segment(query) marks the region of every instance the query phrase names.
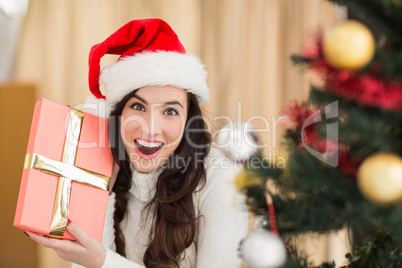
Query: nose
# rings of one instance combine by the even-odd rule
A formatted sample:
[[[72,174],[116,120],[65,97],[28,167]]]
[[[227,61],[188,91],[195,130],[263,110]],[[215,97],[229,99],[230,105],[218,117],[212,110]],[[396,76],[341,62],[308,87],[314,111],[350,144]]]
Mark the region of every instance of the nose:
[[[146,123],[144,127],[143,125],[143,133],[146,137],[151,139],[158,135],[162,133],[161,120],[160,115],[154,110],[156,109],[151,109],[151,112],[147,114],[146,119]]]

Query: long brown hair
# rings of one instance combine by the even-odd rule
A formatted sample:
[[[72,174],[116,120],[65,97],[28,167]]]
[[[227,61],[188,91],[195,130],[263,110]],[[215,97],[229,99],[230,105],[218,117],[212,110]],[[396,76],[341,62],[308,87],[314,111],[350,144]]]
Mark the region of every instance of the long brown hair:
[[[153,219],[149,243],[143,258],[144,265],[149,268],[178,267],[180,262],[183,258],[183,252],[194,242],[197,232],[197,219],[193,199],[193,193],[205,184],[206,174],[204,163],[204,158],[208,154],[211,138],[206,129],[196,95],[188,93],[189,106],[187,120],[181,142],[169,159],[157,180],[155,197],[147,205],[148,209],[154,208]],[[116,194],[116,200],[114,216],[114,221],[116,252],[125,257],[125,239],[119,224],[126,214],[128,201],[127,193],[131,186],[131,171],[128,157],[121,139],[120,130],[120,117],[126,103],[134,94],[136,90],[125,96],[116,106],[110,115],[110,138],[114,159],[121,168],[113,189]],[[175,165],[175,159],[190,161],[186,166]],[[199,131],[189,131],[189,129],[196,129]]]

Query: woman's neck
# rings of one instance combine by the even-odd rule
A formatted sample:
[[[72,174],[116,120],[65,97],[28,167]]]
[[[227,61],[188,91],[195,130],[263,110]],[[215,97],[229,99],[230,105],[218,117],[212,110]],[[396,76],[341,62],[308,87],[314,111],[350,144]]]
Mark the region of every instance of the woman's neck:
[[[130,163],[130,167],[132,172],[132,181],[133,183],[131,189],[128,191],[131,193],[138,199],[144,202],[148,202],[154,197],[156,190],[156,185],[158,178],[162,171],[162,169],[160,168],[148,173],[144,173],[139,171]]]

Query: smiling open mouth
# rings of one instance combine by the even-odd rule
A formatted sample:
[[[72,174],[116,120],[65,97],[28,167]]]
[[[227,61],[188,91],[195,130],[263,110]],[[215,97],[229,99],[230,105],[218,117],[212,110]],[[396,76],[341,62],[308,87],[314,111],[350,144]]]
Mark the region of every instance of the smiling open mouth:
[[[146,156],[151,156],[155,155],[156,157],[156,153],[162,148],[164,144],[161,142],[148,142],[144,140],[140,139],[135,139],[134,141],[137,148],[140,153]]]

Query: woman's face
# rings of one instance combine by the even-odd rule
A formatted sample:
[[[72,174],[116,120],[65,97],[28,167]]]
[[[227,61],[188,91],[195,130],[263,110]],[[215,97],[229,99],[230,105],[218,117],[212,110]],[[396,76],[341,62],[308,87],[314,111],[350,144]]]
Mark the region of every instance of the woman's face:
[[[121,119],[121,134],[124,145],[128,155],[135,168],[142,172],[152,172],[161,166],[177,148],[182,138],[187,117],[188,103],[187,92],[183,89],[170,86],[146,86],[138,90],[132,98],[128,100],[123,109]]]

